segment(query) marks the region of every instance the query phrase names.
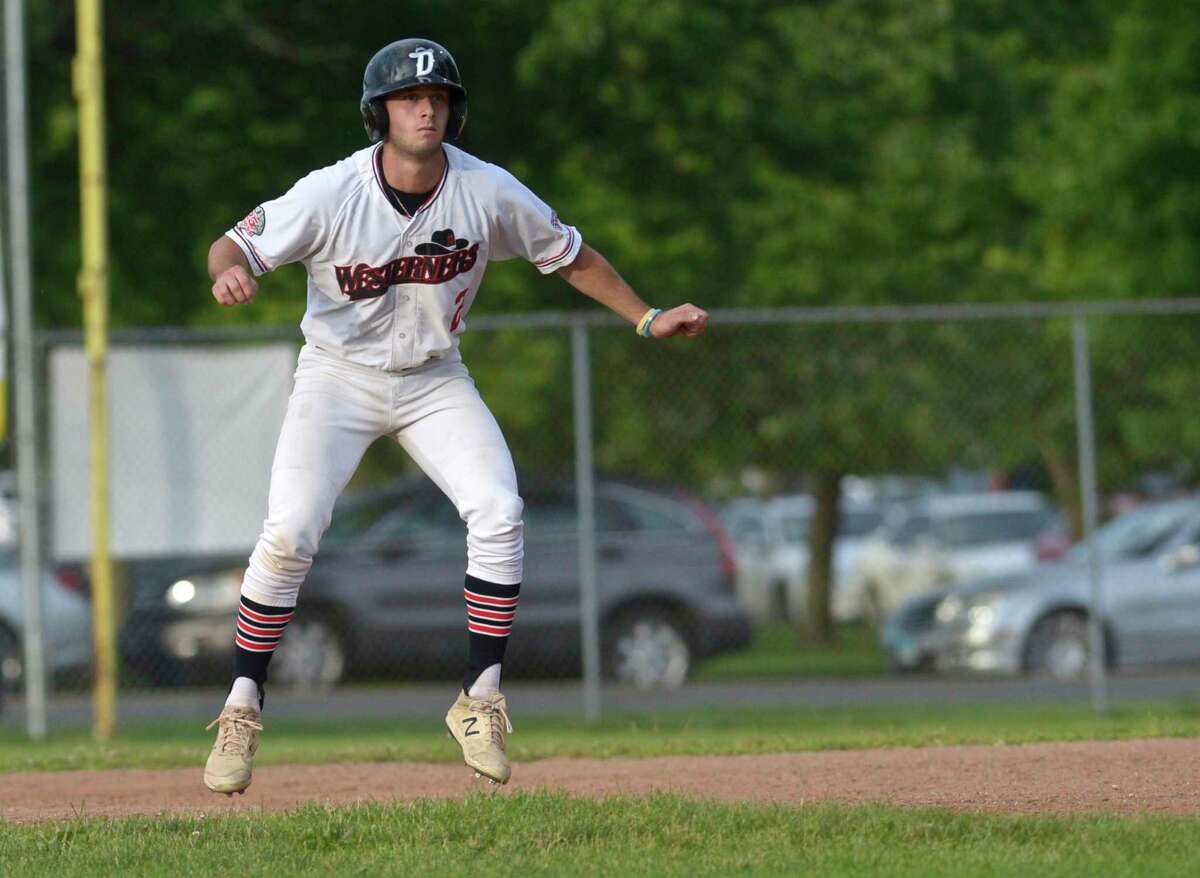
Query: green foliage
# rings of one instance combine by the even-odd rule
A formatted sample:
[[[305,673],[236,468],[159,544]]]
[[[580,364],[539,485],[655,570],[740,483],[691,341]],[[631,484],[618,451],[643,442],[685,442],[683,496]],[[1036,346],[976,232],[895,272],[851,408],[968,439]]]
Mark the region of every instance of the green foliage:
[[[1106,39],[1095,51],[1064,62],[1044,113],[1026,120],[1015,188],[1031,207],[1027,228],[1032,282],[1049,295],[1066,298],[1192,297],[1200,287],[1200,184],[1195,170],[1200,163],[1200,3],[1162,4],[1138,1],[1111,5],[1106,20]],[[1177,320],[1112,320],[1095,322],[1092,337],[1097,386],[1103,388],[1104,404],[1099,412],[1105,483],[1117,484],[1149,466],[1174,467],[1200,454],[1200,440],[1185,414],[1198,391],[1193,360],[1195,319]],[[1188,464],[1185,477],[1194,477],[1194,466]]]
[[[802,641],[794,625],[781,621],[756,628],[752,644],[745,650],[711,658],[698,666],[697,679],[708,681],[730,681],[774,678],[796,680],[812,677],[820,678],[881,677],[886,671],[886,661],[879,644],[877,632],[865,624],[843,625],[830,644],[816,645]]]
[[[893,304],[1190,295],[1200,282],[1200,81],[1200,1],[1086,0],[1049,5],[1031,0],[819,0],[788,4],[759,0],[500,0],[451,13],[433,0],[404,4],[402,21],[376,4],[118,1],[105,4],[113,325],[296,323],[304,307],[303,272],[293,265],[267,277],[253,307],[222,311],[212,304],[203,262],[210,242],[257,203],[282,192],[298,177],[365,144],[357,108],[361,70],[372,51],[401,32],[440,39],[455,53],[471,96],[465,148],[510,168],[584,232],[651,302],[730,306]],[[981,332],[972,326],[864,328],[724,332],[681,353],[689,378],[653,407],[663,371],[629,366],[632,339],[596,345],[603,465],[708,487],[732,465],[754,464],[789,481],[817,470],[934,472],[951,461],[1010,467],[1042,462],[1064,501],[1073,495],[1069,336],[1063,325],[1032,325]],[[53,328],[79,324],[76,126],[69,76],[74,24],[69,3],[28,3],[38,323]],[[1146,328],[1096,333],[1097,384],[1112,394],[1100,411],[1106,484],[1116,485],[1150,464],[1197,456],[1200,439],[1182,417],[1198,390],[1189,361],[1191,333]],[[569,451],[561,343],[484,342],[521,381],[494,380],[487,397],[506,426],[539,461],[562,462]],[[511,262],[490,269],[477,312],[595,307],[556,279]],[[694,450],[682,462],[650,457],[665,433]],[[1138,387],[1120,395],[1132,349],[1157,353],[1141,361]],[[990,380],[1006,386],[1001,404],[979,388]],[[731,371],[739,376],[738,393],[715,396]]]
[[[270,0],[253,4],[233,0],[207,4],[118,0],[105,5],[113,322],[115,326],[207,322],[297,322],[304,309],[303,271],[294,267],[265,278],[254,308],[221,311],[213,306],[203,263],[210,242],[260,202],[283,193],[297,178],[366,144],[358,109],[362,70],[371,54],[390,39],[396,11],[371,4],[296,4]],[[54,326],[78,325],[80,318],[75,286],[78,261],[78,189],[76,127],[70,85],[74,22],[70,5],[37,0],[30,3],[30,67],[39,73],[31,78],[32,148],[39,322]],[[472,27],[463,27],[436,2],[406,3],[402,14],[406,28],[453,45],[475,105],[493,112],[472,112],[466,145],[491,158],[527,138],[520,115],[496,110],[509,104],[513,93],[512,55],[537,19],[537,8],[508,0],[472,11]],[[504,31],[513,42],[504,45],[493,38]]]
[[[502,0],[451,17],[432,1],[405,5],[404,30],[443,40],[456,53],[472,100],[465,147],[509,167],[583,229],[652,298],[686,293],[710,305],[990,300],[1006,298],[1188,289],[1196,200],[1180,173],[1194,157],[1196,20],[1191,5],[1077,3],[1052,13],[1037,3],[875,0],[803,3],[580,0],[526,3]],[[286,189],[299,176],[364,144],[357,108],[360,72],[371,52],[392,35],[372,5],[119,2],[106,5],[107,91],[115,323],[134,325],[212,320],[202,265],[208,243],[255,204]],[[41,321],[55,326],[76,324],[76,125],[69,81],[74,22],[68,6],[35,0],[30,7],[34,163]],[[497,270],[484,303],[499,310],[580,304],[553,282],[538,283],[531,270]],[[303,307],[298,271],[268,279],[259,303],[222,319],[279,322]],[[1081,272],[1076,250],[1082,244],[1095,251]],[[1103,209],[1111,223],[1085,223]],[[1160,258],[1144,259],[1147,243]]]

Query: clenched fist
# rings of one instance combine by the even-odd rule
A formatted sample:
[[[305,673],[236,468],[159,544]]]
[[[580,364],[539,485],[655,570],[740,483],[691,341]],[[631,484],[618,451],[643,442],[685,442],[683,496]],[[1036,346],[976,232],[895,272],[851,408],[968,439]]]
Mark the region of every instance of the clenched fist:
[[[220,273],[216,278],[212,288],[213,295],[217,302],[224,306],[229,306],[251,302],[254,298],[257,288],[257,282],[243,266],[233,265]]]
[[[708,319],[708,315],[706,311],[689,303],[660,313],[654,318],[650,326],[650,334],[655,338],[665,338],[680,334],[691,336],[696,336],[704,332]]]

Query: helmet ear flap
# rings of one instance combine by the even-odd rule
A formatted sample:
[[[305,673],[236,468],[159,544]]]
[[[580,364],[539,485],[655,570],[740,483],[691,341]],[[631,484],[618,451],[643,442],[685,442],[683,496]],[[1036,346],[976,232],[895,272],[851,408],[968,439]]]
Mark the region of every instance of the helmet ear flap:
[[[466,123],[467,105],[465,97],[457,96],[453,99],[446,132],[446,139],[450,141],[458,140]]]
[[[371,132],[371,142],[378,142],[386,139],[389,123],[387,109],[382,99],[376,98],[368,102],[368,112],[370,116]]]

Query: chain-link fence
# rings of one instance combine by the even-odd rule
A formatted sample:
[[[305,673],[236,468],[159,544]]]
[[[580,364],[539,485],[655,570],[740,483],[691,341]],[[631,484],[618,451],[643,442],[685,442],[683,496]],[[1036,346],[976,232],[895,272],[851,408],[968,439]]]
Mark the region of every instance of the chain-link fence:
[[[504,674],[508,685],[537,680],[586,692],[585,710],[598,710],[597,689],[578,684],[601,676],[621,687],[669,689],[686,681],[792,681],[805,677],[917,671],[935,680],[973,675],[1084,680],[1099,636],[1110,668],[1157,668],[1200,660],[1200,500],[1193,499],[1200,432],[1189,406],[1199,382],[1189,356],[1200,319],[1200,305],[1190,302],[718,313],[705,337],[652,344],[603,315],[476,318],[463,341],[464,359],[510,442],[526,504],[526,575]],[[121,332],[114,339],[110,416],[122,689],[161,694],[228,682],[239,584],[264,511],[270,458],[300,339],[295,330]],[[375,443],[343,496],[270,671],[273,688],[304,691],[359,684],[458,681],[468,647],[461,593],[465,530],[452,505],[391,440]],[[89,650],[88,573],[80,529],[88,482],[71,460],[80,439],[71,366],[78,340],[49,334],[44,341],[47,466],[47,655],[59,693],[87,690]],[[0,624],[4,674],[11,688],[20,676],[18,604]],[[1094,560],[1078,541],[1088,524],[1088,443],[1094,434],[1099,501]],[[1080,394],[1080,377],[1091,377],[1093,403]],[[1102,614],[1091,616],[1098,569]]]

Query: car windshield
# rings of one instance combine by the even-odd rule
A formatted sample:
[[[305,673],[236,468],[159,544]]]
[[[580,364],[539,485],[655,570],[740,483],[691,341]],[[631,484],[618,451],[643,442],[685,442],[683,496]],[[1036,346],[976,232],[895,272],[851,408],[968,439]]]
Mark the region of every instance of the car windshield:
[[[855,538],[864,536],[879,527],[884,519],[882,513],[874,510],[856,510],[848,512],[843,512],[840,518],[837,538]],[[811,528],[812,514],[788,514],[780,520],[785,539],[789,542],[808,542]]]
[[[330,526],[322,539],[322,550],[367,549],[395,544],[422,546],[461,543],[466,531],[453,506],[442,494],[430,488],[344,498],[335,508]],[[601,533],[689,534],[705,532],[703,523],[689,507],[671,498],[642,491],[604,488],[596,499],[596,524]],[[573,493],[568,489],[535,489],[528,493],[523,517],[527,535],[575,538],[578,530],[578,519]]]
[[[452,505],[436,492],[426,489],[347,497],[335,507],[330,525],[321,541],[322,552],[370,549],[402,543],[409,545],[436,544],[461,538],[462,525]]]
[[[934,526],[934,535],[938,541],[948,546],[959,547],[1032,540],[1048,524],[1048,514],[1042,510],[1012,510],[964,515],[938,520]]]
[[[920,539],[930,534],[931,522],[927,515],[920,514],[911,514],[892,521],[888,525],[884,536],[887,541],[895,546],[902,547],[912,546]]]
[[[741,542],[763,542],[766,538],[766,530],[764,522],[760,516],[751,514],[727,513],[724,518],[724,522],[734,540]]]
[[[1132,559],[1152,556],[1162,549],[1179,531],[1185,522],[1196,513],[1196,506],[1172,504],[1158,507],[1151,506],[1132,511],[1109,522],[1095,532],[1096,544],[1101,558],[1125,558]],[[1081,542],[1073,547],[1068,554],[1069,559],[1078,562],[1086,561],[1087,554],[1087,542]]]
[[[563,537],[574,539],[578,536],[579,521],[578,512],[570,496],[550,498],[527,498],[523,516],[526,537]],[[595,502],[596,524],[598,531],[602,533],[628,532],[639,529],[638,524],[632,517],[628,506],[618,501],[605,497],[598,497]]]
[[[391,494],[368,497],[348,497],[335,508],[330,525],[322,538],[322,546],[328,548],[342,545],[361,537],[397,506],[401,499]]]
[[[811,515],[803,514],[788,514],[783,517],[780,522],[784,539],[788,542],[807,542],[811,525]]]
[[[876,530],[883,522],[883,511],[862,509],[844,512],[841,518],[839,537],[862,537]]]

